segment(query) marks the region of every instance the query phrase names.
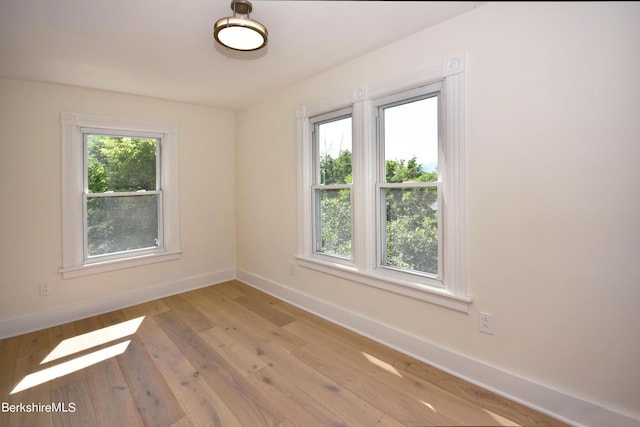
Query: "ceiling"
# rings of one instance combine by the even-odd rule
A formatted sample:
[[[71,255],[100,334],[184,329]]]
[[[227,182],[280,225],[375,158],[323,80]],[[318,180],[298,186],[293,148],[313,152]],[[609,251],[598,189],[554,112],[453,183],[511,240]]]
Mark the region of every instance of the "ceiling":
[[[269,45],[257,52],[235,52],[216,45],[212,36],[212,26],[217,19],[232,15],[229,0],[0,0],[0,77],[66,84],[232,109],[242,108],[254,100],[402,38],[477,7],[482,2],[362,1],[296,1],[254,0],[251,17],[265,25],[269,32]]]

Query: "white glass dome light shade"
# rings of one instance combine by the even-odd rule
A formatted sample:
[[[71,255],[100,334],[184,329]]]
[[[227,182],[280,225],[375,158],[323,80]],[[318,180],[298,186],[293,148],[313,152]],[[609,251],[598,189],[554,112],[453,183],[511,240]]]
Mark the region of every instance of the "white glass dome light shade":
[[[234,50],[247,51],[256,50],[261,48],[267,44],[268,33],[266,27],[256,21],[247,18],[231,17],[227,17],[217,21],[214,26],[214,37],[218,42],[226,47]]]

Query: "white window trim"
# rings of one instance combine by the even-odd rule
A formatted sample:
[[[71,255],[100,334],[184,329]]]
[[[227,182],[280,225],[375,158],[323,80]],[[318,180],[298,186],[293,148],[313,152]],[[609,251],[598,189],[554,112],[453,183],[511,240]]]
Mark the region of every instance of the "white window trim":
[[[383,154],[379,154],[376,160],[379,168],[375,186],[376,208],[376,228],[379,232],[376,241],[377,249],[376,253],[377,259],[376,272],[382,275],[397,276],[403,276],[410,281],[416,277],[414,272],[407,272],[391,266],[383,265],[384,244],[382,240],[384,224],[381,216],[383,207],[381,188],[405,188],[412,187],[419,188],[436,187],[438,192],[438,203],[442,207],[442,178],[435,182],[417,183],[386,183],[383,177],[385,173],[385,162]],[[381,140],[382,136],[382,118],[379,110],[386,105],[399,101],[403,103],[408,99],[416,97],[429,96],[435,93],[439,93],[438,97],[442,99],[442,82],[439,81],[431,84],[421,85],[421,87],[398,91],[388,96],[378,97],[373,103],[377,120],[377,144],[374,148],[380,152],[384,150]],[[430,286],[443,287],[443,252],[441,243],[438,250],[438,272],[435,278],[430,274],[424,274],[421,282]],[[438,140],[438,156],[439,174],[441,178],[447,173],[443,173],[443,154],[441,148],[444,131],[439,131]],[[443,242],[443,232],[442,215],[438,214],[438,241]],[[438,114],[439,126],[442,130],[442,115]]]
[[[388,81],[374,82],[322,102],[300,106],[297,110],[298,170],[298,251],[296,258],[298,265],[399,294],[432,303],[462,312],[468,312],[472,300],[467,294],[467,244],[465,130],[465,55],[456,55],[436,66],[410,73]],[[375,184],[363,178],[372,173],[376,156],[374,144],[357,144],[361,141],[370,141],[375,131],[373,120],[373,101],[388,95],[433,83],[442,81],[442,101],[445,115],[443,160],[441,165],[444,176],[443,181],[444,235],[446,240],[443,257],[443,269],[444,289],[432,286],[397,275],[384,274],[377,266],[377,248],[375,232],[376,225]],[[313,250],[313,220],[311,187],[313,182],[313,161],[309,118],[346,107],[353,107],[353,167],[354,173],[353,202],[353,216],[359,220],[353,223],[353,261],[349,263],[339,262],[315,254]],[[360,155],[354,154],[358,148]]]
[[[62,212],[63,254],[62,267],[59,271],[65,279],[178,259],[181,253],[180,245],[178,163],[178,126],[174,124],[87,115],[65,112],[61,116],[62,164]],[[84,145],[82,128],[91,128],[118,131],[141,132],[163,134],[161,162],[163,210],[161,214],[163,219],[163,250],[152,253],[134,253],[129,257],[86,262],[84,254],[84,207],[83,199],[84,187]]]

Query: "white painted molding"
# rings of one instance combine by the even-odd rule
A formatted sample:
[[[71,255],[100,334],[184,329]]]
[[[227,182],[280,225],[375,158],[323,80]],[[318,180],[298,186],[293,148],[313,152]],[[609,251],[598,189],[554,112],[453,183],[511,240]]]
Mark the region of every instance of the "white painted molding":
[[[178,258],[181,252],[180,246],[179,173],[179,128],[177,124],[168,122],[157,122],[80,114],[71,112],[61,112],[61,147],[62,157],[61,161],[62,205],[62,220],[63,251],[61,272],[64,279],[105,271]],[[85,259],[84,203],[82,196],[85,191],[84,184],[84,149],[82,128],[93,128],[113,130],[127,134],[135,132],[162,134],[161,174],[163,209],[162,247],[153,252],[154,257],[133,256],[124,258],[132,262],[117,263],[99,262],[99,266],[93,264]]]
[[[295,256],[296,262],[299,266],[317,271],[394,293],[415,299],[431,303],[464,313],[468,313],[472,299],[468,297],[456,295],[446,290],[426,285],[400,280],[391,276],[389,277],[379,274],[372,274],[360,272],[353,266],[327,260],[321,260],[316,257]]]
[[[0,339],[31,332],[101,314],[172,295],[228,281],[235,279],[235,269],[230,269],[198,276],[186,278],[176,281],[159,284],[139,289],[130,290],[125,292],[80,303],[55,308],[43,311],[1,320],[0,325]]]
[[[601,405],[581,399],[559,390],[520,377],[514,374],[472,359],[446,349],[420,338],[343,308],[245,271],[238,269],[236,279],[309,312],[383,344],[478,386],[577,427],[598,427],[605,426],[628,427],[640,427],[640,420],[612,410]]]
[[[67,279],[112,271],[118,269],[122,269],[176,260],[180,258],[182,251],[163,253],[155,253],[134,257],[112,260],[79,266],[59,269],[59,272],[63,274],[63,279]]]
[[[442,71],[444,76],[450,76],[454,74],[460,73],[465,71],[465,54],[459,54],[454,56],[453,56],[448,59],[444,62]]]

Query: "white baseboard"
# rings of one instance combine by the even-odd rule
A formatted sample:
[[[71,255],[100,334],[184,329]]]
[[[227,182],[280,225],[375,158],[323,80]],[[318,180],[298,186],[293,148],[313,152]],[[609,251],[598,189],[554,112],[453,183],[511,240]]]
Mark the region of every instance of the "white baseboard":
[[[235,279],[235,269],[222,271],[196,276],[143,288],[131,290],[114,295],[70,305],[55,308],[39,312],[6,319],[0,321],[0,339],[18,335],[74,321],[168,296]]]
[[[472,359],[446,349],[413,335],[380,323],[343,308],[245,271],[238,270],[236,279],[323,318],[395,349],[462,379],[572,425],[588,427],[614,426],[621,427],[640,427],[640,421],[592,402],[589,402],[566,393],[522,378],[498,368]]]

